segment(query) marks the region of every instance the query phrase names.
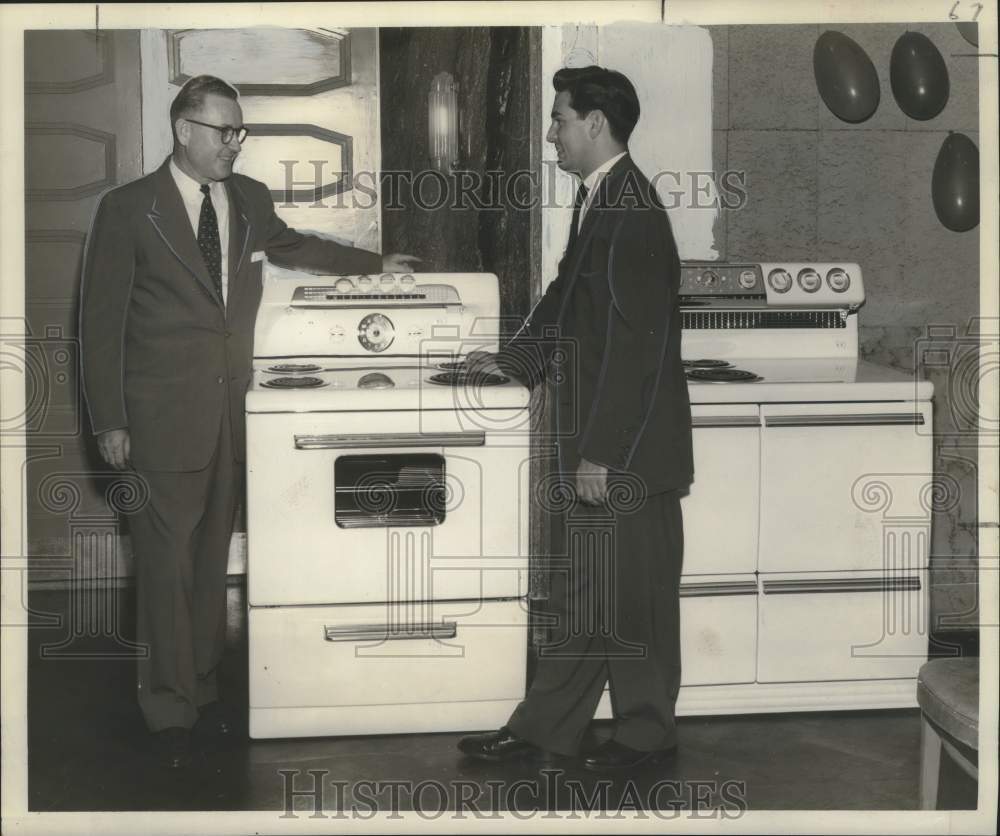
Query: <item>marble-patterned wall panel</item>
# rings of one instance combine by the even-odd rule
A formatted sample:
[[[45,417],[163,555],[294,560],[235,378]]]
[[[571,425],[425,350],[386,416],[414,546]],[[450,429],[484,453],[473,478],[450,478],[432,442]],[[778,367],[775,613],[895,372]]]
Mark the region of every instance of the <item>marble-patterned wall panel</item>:
[[[904,306],[899,315],[901,320],[910,323],[948,323],[964,328],[979,309],[979,226],[965,232],[955,232],[948,229],[938,219],[933,206],[931,187],[934,164],[946,132],[920,132],[900,133],[906,156],[905,179],[896,187],[907,205],[907,222],[900,232],[903,248],[903,269],[906,277],[905,296],[894,300]],[[968,133],[969,137],[978,145],[978,133]]]
[[[930,593],[931,629],[933,633],[977,629],[980,622],[978,599],[979,587],[972,574],[973,580],[963,583],[932,583]]]
[[[730,130],[728,147],[728,169],[745,172],[747,199],[743,209],[729,213],[727,250],[729,259],[810,259],[814,257],[816,238],[817,178],[817,133],[812,131],[774,131]]]
[[[915,367],[915,354],[917,342],[925,333],[925,329],[917,326],[879,325],[867,325],[866,320],[866,310],[863,306],[860,313],[859,336],[859,352],[865,360],[894,368],[903,371],[912,372]]]
[[[980,376],[983,359],[978,342],[974,340],[964,340],[960,338],[921,340],[918,349],[919,375],[933,383],[935,388],[934,430],[935,436],[952,445],[963,444],[972,445],[976,443],[984,407],[980,403]]]
[[[817,246],[814,255],[819,260],[850,260],[861,264],[866,291],[865,324],[899,323],[901,310],[899,304],[912,301],[903,282],[904,242],[899,230],[906,224],[906,206],[899,187],[904,175],[906,163],[902,133],[894,131],[867,131],[863,132],[823,131],[818,135],[817,182]]]
[[[729,105],[729,26],[712,26],[707,28],[711,37],[713,46],[712,91],[713,100],[712,105],[713,129],[723,129],[728,127],[730,118]]]
[[[908,30],[918,32],[928,37],[942,55],[949,74],[949,98],[941,113],[929,120],[906,119],[906,131],[979,131],[979,91],[978,84],[979,58],[974,56],[979,50],[964,39],[954,24],[941,22],[898,25],[900,35]]]
[[[892,94],[890,82],[890,57],[893,46],[904,28],[899,24],[889,23],[885,24],[836,24],[829,27],[853,39],[867,54],[877,72],[880,88],[880,100],[876,110],[866,121],[854,124],[843,121],[833,114],[822,101],[817,90],[816,95],[819,100],[819,129],[854,130],[904,130],[908,118],[899,107]]]
[[[720,260],[728,259],[728,217],[734,209],[727,208],[727,202],[734,202],[738,199],[738,195],[726,193],[723,189],[723,185],[720,180],[728,169],[728,131],[722,130],[713,130],[713,166],[716,191],[720,201],[720,209],[716,217],[713,229],[716,249]]]
[[[781,25],[755,26],[729,26],[728,48],[729,58],[729,123],[734,128],[771,130],[780,128],[813,129],[817,128],[818,110],[822,105],[815,85],[813,69],[813,49],[820,30],[815,25]]]

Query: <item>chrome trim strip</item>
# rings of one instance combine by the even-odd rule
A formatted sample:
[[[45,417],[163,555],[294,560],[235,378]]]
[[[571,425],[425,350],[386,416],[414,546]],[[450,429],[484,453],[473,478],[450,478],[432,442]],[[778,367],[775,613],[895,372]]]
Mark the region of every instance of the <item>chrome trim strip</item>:
[[[848,414],[802,415],[773,415],[765,416],[765,425],[777,427],[847,426],[921,426],[925,423],[923,415],[919,413],[850,413]]]
[[[762,586],[763,594],[808,594],[831,593],[881,592],[896,591],[919,591],[921,587],[920,577],[915,576],[894,578],[855,578],[820,580],[764,580]]]
[[[697,582],[680,583],[680,597],[734,596],[741,595],[756,595],[758,590],[756,581],[741,581]]]
[[[462,447],[485,446],[485,431],[471,431],[469,432],[350,434],[294,435],[294,449],[305,450],[388,448],[409,447]]]
[[[760,416],[742,415],[734,416],[700,416],[692,418],[692,428],[719,428],[742,427],[761,427]]]
[[[329,642],[422,639],[453,639],[457,633],[457,623],[453,621],[437,623],[426,622],[392,626],[386,624],[324,625],[324,639]]]

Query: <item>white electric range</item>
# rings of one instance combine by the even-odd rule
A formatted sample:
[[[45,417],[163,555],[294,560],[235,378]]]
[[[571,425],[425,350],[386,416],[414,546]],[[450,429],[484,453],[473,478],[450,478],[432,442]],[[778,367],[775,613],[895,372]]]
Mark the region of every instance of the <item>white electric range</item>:
[[[496,351],[499,298],[496,276],[488,274],[431,274],[333,277],[311,276],[268,265],[255,334],[254,376],[247,395],[249,678],[250,735],[257,738],[481,729],[502,725],[524,694],[527,643],[528,489],[530,431],[527,390],[505,376],[464,373],[463,358],[471,350]]]
[[[937,488],[932,468],[932,383],[858,359],[858,315],[865,298],[862,274],[858,264],[731,264],[688,262],[681,267],[682,349],[692,405],[695,481],[683,502],[685,549],[681,590],[682,682],[677,713],[690,714],[877,708],[916,705],[915,676],[928,653],[928,566],[931,514]],[[611,712],[605,697],[598,716]]]

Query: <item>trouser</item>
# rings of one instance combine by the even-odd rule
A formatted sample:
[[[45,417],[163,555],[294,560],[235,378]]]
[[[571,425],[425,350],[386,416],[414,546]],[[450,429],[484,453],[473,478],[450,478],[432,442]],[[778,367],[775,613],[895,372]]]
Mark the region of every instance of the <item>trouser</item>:
[[[515,734],[547,750],[568,755],[577,754],[585,732],[608,681],[615,724],[614,739],[636,750],[658,750],[676,745],[675,706],[680,684],[680,642],[679,587],[683,547],[683,534],[679,492],[671,491],[647,497],[633,510],[578,505],[554,521],[556,530],[549,612],[555,623],[551,641],[540,647],[535,675],[526,697],[513,712],[508,725]]]
[[[235,461],[229,421],[222,419],[217,449],[207,467],[196,472],[139,471],[149,487],[149,501],[130,520],[137,584],[137,637],[148,649],[148,655],[138,661],[138,699],[148,727],[153,732],[172,726],[192,727],[198,716],[198,708],[217,699],[217,671],[225,646],[226,614],[226,571],[237,496],[242,477],[242,466]]]

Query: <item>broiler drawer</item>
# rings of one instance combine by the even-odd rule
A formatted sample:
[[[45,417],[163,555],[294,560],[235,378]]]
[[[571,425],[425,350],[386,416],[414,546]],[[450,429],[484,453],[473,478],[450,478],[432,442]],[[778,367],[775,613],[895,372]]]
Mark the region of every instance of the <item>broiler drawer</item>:
[[[524,598],[494,601],[456,601],[410,602],[393,605],[363,605],[279,607],[251,607],[249,614],[250,708],[372,706],[522,699],[525,687],[527,604]]]

